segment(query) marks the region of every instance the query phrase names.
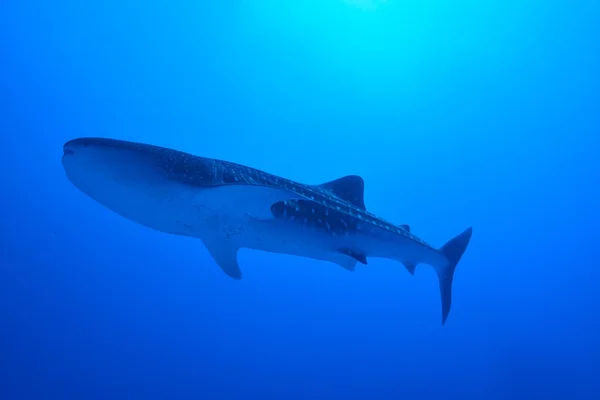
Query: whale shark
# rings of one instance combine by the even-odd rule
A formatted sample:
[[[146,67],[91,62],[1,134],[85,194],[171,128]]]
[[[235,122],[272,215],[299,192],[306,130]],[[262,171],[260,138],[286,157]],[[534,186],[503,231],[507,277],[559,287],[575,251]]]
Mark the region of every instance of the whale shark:
[[[192,155],[185,152],[149,144],[98,137],[84,137],[67,141],[63,147],[62,163],[68,180],[77,188],[92,199],[125,218],[160,232],[196,238],[202,242],[215,262],[226,275],[234,279],[243,278],[236,253],[242,248],[309,258],[335,264],[352,272],[358,264],[366,265],[369,258],[384,258],[399,261],[412,276],[418,263],[432,266],[438,276],[442,313],[442,325],[446,323],[451,307],[454,272],[472,237],[472,227],[468,228],[439,248],[435,248],[411,232],[409,225],[392,223],[367,211],[364,200],[364,181],[360,176],[350,175],[319,184],[304,184],[237,163]]]

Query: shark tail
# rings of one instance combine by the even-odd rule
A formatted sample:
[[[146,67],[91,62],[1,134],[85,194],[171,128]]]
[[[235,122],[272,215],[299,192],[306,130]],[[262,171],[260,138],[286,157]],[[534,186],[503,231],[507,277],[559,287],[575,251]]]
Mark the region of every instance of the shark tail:
[[[438,250],[447,258],[448,262],[443,268],[435,268],[438,276],[441,296],[442,310],[442,326],[446,321],[451,308],[452,292],[452,285],[455,269],[468,245],[472,235],[472,228],[470,227],[463,232],[450,240]]]

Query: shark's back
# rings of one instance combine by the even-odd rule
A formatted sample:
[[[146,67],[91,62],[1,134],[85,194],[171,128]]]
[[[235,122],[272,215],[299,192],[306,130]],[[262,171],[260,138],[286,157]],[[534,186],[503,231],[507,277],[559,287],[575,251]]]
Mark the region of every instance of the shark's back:
[[[258,185],[275,187],[282,189],[290,188],[300,192],[303,185],[294,182],[265,172],[254,168],[231,162],[210,158],[202,157],[173,149],[142,143],[104,138],[82,138],[76,140],[78,145],[118,151],[123,154],[129,154],[133,160],[143,159],[147,165],[152,165],[159,168],[170,180],[192,186],[201,187],[219,186],[231,184]],[[75,141],[71,141],[64,146],[68,146]]]

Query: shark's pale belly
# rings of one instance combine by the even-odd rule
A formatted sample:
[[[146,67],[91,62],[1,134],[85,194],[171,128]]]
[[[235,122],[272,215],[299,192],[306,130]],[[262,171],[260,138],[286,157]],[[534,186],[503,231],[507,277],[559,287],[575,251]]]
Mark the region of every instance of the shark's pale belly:
[[[156,185],[152,189],[142,188],[123,187],[121,193],[114,186],[110,196],[104,197],[101,191],[95,195],[96,199],[119,214],[133,221],[156,230],[173,234],[199,238],[207,246],[226,246],[234,249],[244,248],[305,257],[333,262],[348,268],[355,264],[355,260],[338,252],[339,248],[352,246],[354,242],[361,242],[361,245],[371,247],[367,240],[350,236],[344,237],[337,237],[325,232],[288,221],[274,219],[271,210],[271,205],[276,202],[295,198],[294,194],[284,191],[264,187],[238,186],[234,185],[200,189],[178,184],[169,184],[168,187]]]
[[[167,233],[198,238],[206,242],[219,238],[238,248],[248,248],[272,252],[300,255],[306,255],[307,251],[314,252],[332,239],[327,235],[274,219],[270,209],[273,203],[286,199],[293,199],[294,195],[288,192],[257,186],[225,186],[201,189],[173,183],[166,185],[140,186],[140,187],[113,185],[110,191],[102,190],[97,184],[86,192],[97,201],[122,216],[147,227]]]
[[[346,257],[337,251],[349,238],[335,237],[324,231],[320,231],[300,224],[273,218],[270,205],[278,201],[295,198],[292,193],[263,187],[233,186],[201,190],[195,195],[185,216],[180,214],[175,223],[175,233],[201,238],[205,243],[212,242],[218,238],[220,242],[235,248],[246,248],[284,254],[301,256],[344,264]]]
[[[136,186],[129,181],[121,182],[118,177],[95,176],[89,172],[82,178],[75,172],[69,175],[80,189],[100,203],[126,218],[145,226],[162,232],[198,238],[207,246],[227,246],[231,249],[246,248],[329,261],[350,268],[355,264],[355,260],[339,252],[345,248],[358,250],[372,257],[380,257],[412,262],[426,262],[434,265],[444,261],[437,253],[427,251],[411,242],[395,236],[378,236],[366,232],[337,236],[323,230],[314,229],[299,223],[274,218],[270,207],[276,202],[297,199],[296,195],[287,191],[263,186],[239,185],[230,185],[202,188],[166,181],[142,182]]]
[[[361,232],[351,232],[335,235],[323,229],[316,229],[299,221],[282,220],[274,218],[271,209],[272,204],[278,201],[294,199],[294,194],[284,191],[261,187],[236,186],[232,185],[211,189],[205,189],[194,195],[191,207],[178,207],[180,211],[188,208],[188,215],[178,217],[176,223],[176,233],[200,238],[206,245],[217,241],[233,248],[246,248],[275,253],[292,255],[333,262],[350,269],[357,261],[339,251],[343,249],[355,250],[373,257],[379,257],[411,262],[430,262],[438,265],[445,262],[438,252],[426,249],[414,242],[394,234],[366,229]]]

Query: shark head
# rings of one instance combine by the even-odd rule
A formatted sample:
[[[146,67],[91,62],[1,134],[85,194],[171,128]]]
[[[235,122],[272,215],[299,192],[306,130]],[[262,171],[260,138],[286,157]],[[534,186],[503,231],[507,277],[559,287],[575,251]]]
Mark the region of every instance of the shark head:
[[[63,151],[62,163],[68,178],[76,187],[91,197],[103,203],[112,192],[123,196],[123,190],[132,191],[147,189],[168,181],[169,175],[164,156],[145,145],[138,145],[131,143],[108,139],[94,138],[78,138],[64,144]]]
[[[184,195],[194,189],[209,186],[213,179],[214,167],[209,160],[178,151],[145,144],[101,138],[79,138],[64,143],[62,161],[66,175],[72,184],[85,194],[99,203],[125,217],[148,226],[165,231],[173,229],[162,227],[164,223],[155,219],[166,214],[164,210],[175,205]]]
[[[147,144],[103,138],[79,138],[64,143],[62,163],[66,173],[71,182],[85,192],[91,186],[99,185],[118,186],[154,186],[166,183],[177,182],[196,187],[215,186],[215,164],[213,160],[195,156],[179,151]]]

